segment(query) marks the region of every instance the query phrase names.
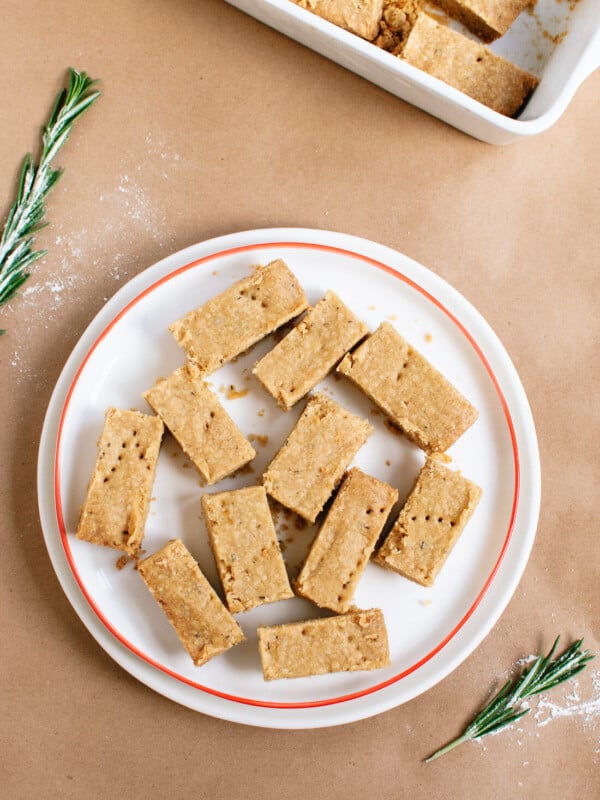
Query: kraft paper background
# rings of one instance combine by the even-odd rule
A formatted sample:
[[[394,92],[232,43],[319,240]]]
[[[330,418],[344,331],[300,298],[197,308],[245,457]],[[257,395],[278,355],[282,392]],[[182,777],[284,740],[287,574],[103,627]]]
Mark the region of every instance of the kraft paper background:
[[[38,132],[70,65],[101,79],[102,98],[78,124],[58,161],[66,170],[48,202],[49,225],[37,238],[49,250],[18,297],[0,311],[0,372],[1,534],[0,583],[0,794],[6,798],[193,798],[208,800],[387,798],[596,798],[600,796],[599,658],[576,683],[555,689],[544,714],[539,708],[510,730],[459,749],[432,765],[421,760],[456,734],[518,659],[548,648],[558,632],[566,643],[582,635],[591,649],[600,652],[598,496],[599,362],[600,73],[583,84],[561,121],[540,137],[502,148],[476,142],[217,0],[107,0],[91,3],[3,0],[0,33],[0,214],[8,212],[22,156],[37,146]],[[445,680],[415,700],[381,715],[342,727],[300,732],[256,729],[220,721],[176,705],[133,679],[98,647],[70,606],[53,572],[41,534],[36,497],[36,458],[45,411],[62,366],[90,320],[123,283],[170,252],[220,234],[273,225],[324,228],[366,237],[402,251],[449,281],[474,304],[494,328],[518,368],[533,411],[542,456],[543,498],[537,537],[527,569],[507,610],[479,648]]]

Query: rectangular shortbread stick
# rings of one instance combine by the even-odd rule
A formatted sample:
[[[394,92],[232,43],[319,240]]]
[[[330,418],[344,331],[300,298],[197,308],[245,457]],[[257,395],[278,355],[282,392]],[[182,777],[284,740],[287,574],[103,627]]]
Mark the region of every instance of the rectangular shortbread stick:
[[[344,355],[368,333],[367,327],[345,305],[335,293],[329,291],[321,301],[311,308],[294,329],[255,365],[253,372],[283,410],[287,411],[331,371]]]
[[[337,369],[352,381],[387,414],[393,423],[410,439],[428,453],[443,452],[454,443],[477,418],[478,412],[451,384],[448,380],[403,338],[390,323],[385,322],[352,353],[347,354]]]
[[[271,462],[263,477],[263,484],[270,496],[308,521],[313,522],[340,481],[347,466],[373,431],[371,424],[348,411],[324,394],[319,393],[309,399],[301,416],[282,447]]]
[[[398,497],[398,491],[386,483],[378,480],[355,467],[347,473],[320,529],[312,544],[306,560],[294,584],[298,594],[311,600],[319,606],[343,613],[349,609],[357,584],[370,557],[393,505]]]
[[[512,117],[521,109],[538,82],[536,77],[498,55],[485,45],[474,41],[444,25],[438,23],[426,13],[420,13],[403,46],[400,56],[403,60],[451,86],[501,114]]]
[[[355,610],[347,614],[300,622],[271,626],[258,626],[259,649],[264,678],[268,680],[300,677],[345,671],[373,670],[389,666],[390,662],[388,638],[383,614],[379,609]]]
[[[490,42],[505,34],[522,11],[531,4],[531,0],[435,0],[435,4],[445,11],[451,17],[459,21],[473,33],[486,42]]]
[[[181,540],[177,539],[171,541],[160,550],[139,563],[138,570],[151,593],[164,612],[196,666],[200,666],[215,656],[219,655],[244,639],[243,632],[210,585],[198,565]]]
[[[261,485],[213,494],[204,494],[201,499],[202,508],[211,545],[224,591],[228,608],[233,613],[245,611],[260,605],[273,602],[293,596],[285,566],[279,547],[265,489]]]
[[[382,15],[384,0],[292,0],[297,4],[326,20],[370,41],[376,37],[379,31],[379,23]]]
[[[143,539],[146,520],[148,515],[159,450],[164,428],[160,419],[137,411],[123,410],[111,407],[106,411],[103,431],[99,439],[96,464],[81,511],[76,536],[80,539],[121,550],[134,556],[139,550]]]
[[[213,484],[240,468],[253,459],[257,453],[229,416],[216,396],[202,379],[197,369],[189,364],[178,369],[167,378],[161,380],[151,389],[144,393],[144,397],[162,419],[184,451],[197,468],[207,484]]]
[[[252,273],[174,323],[169,328],[179,345],[185,349],[189,359],[197,365],[203,374],[211,373],[248,349],[258,341],[304,311],[308,305],[304,292],[297,279],[282,260],[276,260],[265,266],[256,267]]]
[[[425,586],[431,586],[450,553],[478,503],[482,493],[480,488],[457,472],[453,471],[432,459],[427,459],[393,527],[374,558],[377,563]]]

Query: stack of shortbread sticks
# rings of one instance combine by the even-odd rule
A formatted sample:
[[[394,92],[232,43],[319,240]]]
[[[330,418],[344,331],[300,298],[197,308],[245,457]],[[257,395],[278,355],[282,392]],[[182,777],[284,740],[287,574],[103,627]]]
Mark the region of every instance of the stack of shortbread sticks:
[[[121,550],[137,560],[138,571],[197,667],[243,640],[244,635],[233,615],[263,604],[293,597],[295,593],[336,614],[305,621],[257,628],[263,675],[267,680],[345,671],[378,669],[390,664],[387,630],[381,609],[359,610],[351,604],[355,589],[368,560],[430,587],[482,495],[478,486],[443,464],[443,454],[478,417],[475,408],[386,321],[372,334],[331,290],[311,309],[296,277],[281,259],[262,266],[169,327],[187,355],[187,363],[143,394],[157,416],[113,408],[107,410],[96,462],[76,532],[79,539]],[[374,554],[398,491],[355,467],[347,469],[373,430],[369,422],[352,413],[324,393],[310,395],[296,425],[255,486],[201,496],[201,504],[225,599],[225,606],[179,538],[144,559],[139,558],[165,424],[209,486],[247,465],[257,454],[203,379],[285,324],[304,313],[299,322],[253,367],[255,376],[285,412],[302,399],[333,369],[348,378],[380,408],[391,422],[426,453],[425,463],[400,513]],[[267,496],[312,524],[335,494],[292,589],[279,545]]]

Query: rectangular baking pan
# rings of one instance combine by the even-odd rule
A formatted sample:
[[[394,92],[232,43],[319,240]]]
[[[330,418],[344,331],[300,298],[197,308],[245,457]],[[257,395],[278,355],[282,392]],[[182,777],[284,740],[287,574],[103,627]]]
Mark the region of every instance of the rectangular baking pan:
[[[227,0],[230,4],[406,101],[479,140],[493,144],[502,145],[541,133],[553,125],[564,112],[579,86],[600,64],[600,0],[580,0],[575,5],[559,0],[539,0],[532,11],[521,14],[508,33],[491,46],[494,51],[537,75],[541,82],[517,119],[507,118],[370,43],[322,19],[287,0]]]

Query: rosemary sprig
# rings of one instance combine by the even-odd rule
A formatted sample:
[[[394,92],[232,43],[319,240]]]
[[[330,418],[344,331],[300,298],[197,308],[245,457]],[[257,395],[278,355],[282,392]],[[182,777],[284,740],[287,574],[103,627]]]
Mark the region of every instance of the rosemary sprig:
[[[96,99],[101,93],[93,88],[97,82],[83,73],[70,68],[68,88],[63,89],[57,98],[46,126],[42,128],[42,150],[38,166],[29,152],[25,157],[19,180],[16,199],[8,214],[0,242],[0,306],[6,303],[29,277],[28,269],[34,262],[46,254],[48,250],[33,250],[34,235],[47,224],[42,221],[46,211],[45,200],[47,194],[61,176],[63,170],[51,168],[51,164],[58,151],[68,138],[75,121]]]
[[[548,655],[537,657],[531,666],[523,671],[520,676],[507,682],[465,729],[461,735],[425,759],[426,763],[434,760],[466,741],[479,738],[487,734],[498,731],[516,721],[529,712],[530,708],[520,708],[518,704],[525,698],[546,691],[571,678],[583,670],[588,662],[595,657],[589,650],[580,650],[584,639],[579,639],[554,660],[552,659],[560,637],[557,637]]]

